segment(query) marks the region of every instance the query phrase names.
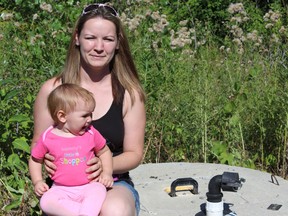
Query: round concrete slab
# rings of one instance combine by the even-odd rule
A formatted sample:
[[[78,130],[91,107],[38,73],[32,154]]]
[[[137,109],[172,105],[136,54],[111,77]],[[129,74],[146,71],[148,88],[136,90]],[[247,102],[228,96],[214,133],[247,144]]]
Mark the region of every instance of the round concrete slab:
[[[224,215],[259,216],[288,216],[288,181],[278,176],[272,176],[268,173],[250,169],[239,167],[217,164],[193,163],[157,163],[155,164],[142,164],[134,170],[130,172],[131,176],[140,195],[141,207],[140,216],[148,216],[152,215],[165,216],[204,216],[208,189],[208,185],[212,177],[228,172],[238,173],[240,178],[244,178],[246,180],[238,190],[234,192],[228,191],[220,191],[224,194],[222,200],[224,204]],[[189,191],[176,192],[176,197],[171,197],[168,193],[171,189],[172,181],[183,178],[193,178],[198,184],[198,194],[194,194]]]

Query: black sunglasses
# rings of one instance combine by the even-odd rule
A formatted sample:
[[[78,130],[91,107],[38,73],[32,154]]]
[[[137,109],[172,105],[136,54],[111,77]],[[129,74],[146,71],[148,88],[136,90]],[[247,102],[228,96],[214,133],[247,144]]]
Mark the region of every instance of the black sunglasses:
[[[118,17],[119,16],[116,10],[111,6],[101,3],[94,3],[96,4],[92,4],[85,7],[82,12],[81,16],[86,15],[86,14],[94,11],[95,12],[97,12],[98,9],[102,7],[112,15],[116,17]]]

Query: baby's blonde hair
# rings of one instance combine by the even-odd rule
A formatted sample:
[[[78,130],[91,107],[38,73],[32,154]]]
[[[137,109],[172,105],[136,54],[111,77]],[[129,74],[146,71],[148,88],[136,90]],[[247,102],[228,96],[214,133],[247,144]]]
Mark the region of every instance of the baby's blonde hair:
[[[84,101],[86,105],[95,108],[96,104],[95,100],[92,93],[76,84],[66,83],[64,83],[57,87],[49,94],[47,103],[50,114],[55,123],[58,123],[57,112],[62,109],[65,113],[70,113],[68,112],[74,111],[76,106],[79,101]]]

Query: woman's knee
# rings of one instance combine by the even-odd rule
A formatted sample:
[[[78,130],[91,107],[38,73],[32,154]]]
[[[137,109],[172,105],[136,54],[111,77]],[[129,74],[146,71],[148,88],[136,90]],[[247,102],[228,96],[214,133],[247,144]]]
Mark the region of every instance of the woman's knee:
[[[127,188],[118,186],[111,189],[113,190],[108,191],[107,196],[105,200],[101,209],[101,214],[99,215],[106,216],[136,216],[135,200],[132,193]]]
[[[115,202],[117,203],[111,203],[111,205],[110,206],[108,202],[107,205],[104,204],[101,209],[101,216],[135,216],[136,214],[135,204],[133,203]]]

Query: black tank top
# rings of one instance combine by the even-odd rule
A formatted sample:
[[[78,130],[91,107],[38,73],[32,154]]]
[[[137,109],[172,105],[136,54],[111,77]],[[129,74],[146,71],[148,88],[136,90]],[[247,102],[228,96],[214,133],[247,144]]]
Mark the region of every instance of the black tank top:
[[[95,120],[91,123],[102,135],[106,140],[107,144],[114,156],[121,154],[123,151],[124,129],[122,110],[123,105],[122,103],[118,104],[114,102],[113,102],[107,113],[99,119]]]
[[[118,104],[113,101],[112,105],[108,111],[104,116],[99,119],[95,120],[91,123],[102,135],[106,140],[107,145],[110,149],[113,155],[114,156],[118,155],[122,153],[123,153],[124,128],[123,116],[122,113],[123,103]],[[125,172],[127,173],[113,175],[115,178],[116,176],[118,180],[123,180],[130,184],[130,185],[134,186],[134,185],[129,175],[129,172]]]

